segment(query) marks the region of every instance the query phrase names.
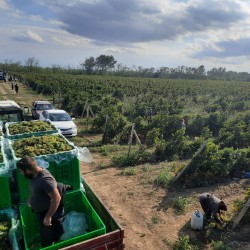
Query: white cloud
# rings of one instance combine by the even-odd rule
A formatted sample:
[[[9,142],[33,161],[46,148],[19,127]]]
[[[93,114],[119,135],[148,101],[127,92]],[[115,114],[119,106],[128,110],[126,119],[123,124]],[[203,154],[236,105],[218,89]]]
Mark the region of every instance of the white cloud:
[[[137,50],[136,49],[121,47],[112,47],[111,45],[111,47],[103,49],[101,50],[105,53],[122,54],[128,54],[137,53]]]
[[[39,43],[44,43],[44,41],[42,37],[40,35],[33,32],[29,30],[28,32],[27,30],[27,36],[32,40]]]
[[[56,42],[55,43],[65,46],[83,46],[89,44],[90,44],[90,39],[87,39],[80,37],[69,36],[67,37],[68,34],[66,32],[62,32],[62,33],[59,37],[59,33],[57,36],[52,36],[52,40]]]

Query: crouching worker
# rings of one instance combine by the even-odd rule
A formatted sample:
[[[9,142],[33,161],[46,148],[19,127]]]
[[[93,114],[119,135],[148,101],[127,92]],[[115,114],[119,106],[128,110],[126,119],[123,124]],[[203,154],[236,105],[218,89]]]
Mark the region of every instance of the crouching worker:
[[[28,156],[25,156],[17,162],[17,169],[23,174],[25,178],[29,179],[30,196],[28,202],[28,204],[36,214],[40,229],[41,241],[42,248],[43,247],[49,246],[58,241],[64,232],[62,222],[65,216],[64,213],[63,202],[63,195],[65,191],[70,190],[70,186],[61,183],[57,183],[54,178],[48,170],[40,167],[34,159]]]
[[[227,207],[225,203],[217,197],[209,193],[202,193],[199,197],[199,201],[203,210],[204,211],[206,220],[209,221],[213,218],[215,221],[221,225],[223,225],[223,222],[221,218],[220,219],[221,210],[226,211],[227,211]]]

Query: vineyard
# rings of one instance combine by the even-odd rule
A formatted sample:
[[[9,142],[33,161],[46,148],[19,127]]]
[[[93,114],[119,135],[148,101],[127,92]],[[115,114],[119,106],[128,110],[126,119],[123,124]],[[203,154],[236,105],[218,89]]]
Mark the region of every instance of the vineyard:
[[[82,173],[101,197],[110,210],[117,216],[121,224],[125,229],[125,239],[126,249],[170,249],[174,245],[175,249],[226,249],[226,243],[233,249],[245,249],[239,247],[246,245],[249,233],[244,227],[235,232],[230,231],[233,213],[240,210],[249,196],[249,191],[245,195],[248,185],[247,179],[242,179],[243,175],[250,171],[250,84],[245,82],[196,80],[181,80],[133,78],[102,76],[63,75],[30,73],[15,74],[22,84],[20,92],[31,88],[35,93],[54,100],[57,107],[63,108],[77,118],[78,136],[71,139],[76,145],[89,147],[96,162],[82,166]],[[210,227],[201,232],[194,232],[189,229],[190,212],[198,206],[195,196],[204,190],[219,193],[229,206],[228,223],[226,231],[219,231]],[[202,153],[194,157],[191,165],[174,186],[170,185],[174,177],[182,170],[205,141],[208,141]],[[133,125],[141,144],[133,137],[131,152],[127,148]],[[250,222],[247,215],[241,225]],[[237,237],[238,232],[243,233]]]
[[[250,151],[249,147],[250,137],[250,84],[245,82],[194,80],[147,79],[103,76],[87,76],[57,75],[53,74],[49,75],[34,73],[24,73],[17,76],[24,84],[38,93],[49,96],[53,95],[54,101],[58,100],[62,108],[68,111],[75,117],[82,117],[88,115],[91,125],[89,129],[92,133],[103,133],[102,144],[110,143],[117,144],[127,144],[133,123],[137,134],[144,147],[134,153],[114,159],[116,165],[131,166],[147,162],[151,162],[179,160],[186,160],[191,158],[206,139],[210,140],[202,156],[196,158],[190,170],[197,173],[191,178],[182,179],[182,184],[198,186],[221,182],[229,177],[239,177],[250,170]],[[90,112],[85,112],[88,107],[94,117],[90,119]]]

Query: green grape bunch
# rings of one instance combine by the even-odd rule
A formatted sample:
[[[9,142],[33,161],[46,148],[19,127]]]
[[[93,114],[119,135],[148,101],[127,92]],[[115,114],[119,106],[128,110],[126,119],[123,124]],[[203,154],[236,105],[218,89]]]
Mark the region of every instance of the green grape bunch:
[[[47,122],[43,121],[25,121],[25,122],[9,124],[8,128],[9,132],[10,135],[23,134],[27,133],[31,133],[38,132],[55,130],[56,128],[51,124]]]
[[[32,157],[43,155],[51,154],[55,154],[60,152],[69,151],[73,149],[74,147],[68,143],[68,141],[64,138],[58,134],[52,134],[54,135],[49,135],[39,136],[37,137],[33,136],[29,138],[24,138],[13,142],[12,147],[15,153],[15,156],[19,158],[23,157],[24,155],[28,155]]]

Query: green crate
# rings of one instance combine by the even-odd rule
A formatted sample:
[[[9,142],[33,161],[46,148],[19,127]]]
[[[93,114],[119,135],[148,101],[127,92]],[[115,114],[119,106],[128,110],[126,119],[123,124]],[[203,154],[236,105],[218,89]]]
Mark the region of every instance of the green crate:
[[[80,189],[80,163],[79,158],[75,157],[68,161],[65,160],[59,163],[57,163],[54,161],[49,163],[48,171],[50,171],[52,175],[53,175],[57,182],[59,182],[72,186],[73,190],[77,190]],[[30,190],[29,189],[29,180],[25,178],[24,177],[20,172],[21,171],[16,171],[16,176],[19,195],[19,202],[23,203],[27,201],[29,197]]]
[[[53,130],[49,130],[36,132],[25,133],[21,134],[10,135],[9,130],[9,128],[8,128],[10,124],[13,124],[13,122],[11,123],[7,123],[5,124],[6,130],[6,137],[9,139],[14,140],[18,139],[27,138],[34,136],[39,136],[52,134],[59,133],[59,131],[55,126],[50,123],[54,128]],[[23,122],[19,123],[22,124],[22,123]],[[36,121],[31,121],[34,122]]]
[[[99,216],[93,208],[83,192],[79,190],[66,193],[64,200],[65,214],[69,213],[70,211],[83,212],[86,216],[87,223],[89,228],[89,232],[72,238],[64,241],[61,241],[53,245],[41,249],[40,243],[40,239],[38,225],[34,212],[25,204],[19,206],[20,215],[23,231],[25,250],[37,249],[50,250],[55,250],[93,238],[102,235],[106,233],[106,228]]]
[[[12,206],[11,198],[10,185],[9,180],[9,176],[0,176],[0,209],[4,209],[9,208]]]
[[[0,224],[3,223],[8,223],[9,229],[13,228],[14,220],[12,217],[14,216],[14,211],[9,209],[5,209],[7,210],[0,210]],[[0,232],[0,249],[9,250],[13,249],[12,248],[11,241],[10,243],[9,236],[9,230],[6,232]],[[15,236],[14,239],[12,240],[16,240]],[[16,235],[12,235],[14,236]]]
[[[9,208],[12,206],[11,198],[10,185],[10,181],[9,172],[7,168],[6,159],[4,152],[3,145],[3,141],[1,141],[0,144],[1,149],[1,153],[3,156],[3,162],[0,162],[0,209],[4,209]]]

